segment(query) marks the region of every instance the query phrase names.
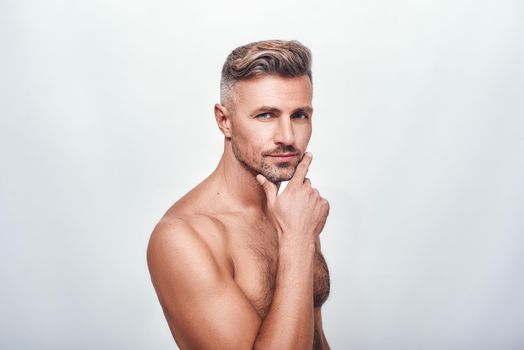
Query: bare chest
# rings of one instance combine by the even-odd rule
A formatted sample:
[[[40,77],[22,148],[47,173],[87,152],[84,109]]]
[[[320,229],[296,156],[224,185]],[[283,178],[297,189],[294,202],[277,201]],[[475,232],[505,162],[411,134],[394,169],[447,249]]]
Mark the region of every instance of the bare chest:
[[[235,267],[235,280],[244,293],[262,318],[265,318],[270,308],[275,288],[275,283],[277,271],[278,257],[278,247],[276,239],[267,239],[272,236],[271,232],[262,232],[267,234],[263,236],[257,235],[258,239],[247,239],[237,245],[234,253]],[[324,258],[318,249],[315,254],[314,271],[314,288],[313,298],[315,307],[319,307],[325,302],[329,295],[330,285],[328,268]]]

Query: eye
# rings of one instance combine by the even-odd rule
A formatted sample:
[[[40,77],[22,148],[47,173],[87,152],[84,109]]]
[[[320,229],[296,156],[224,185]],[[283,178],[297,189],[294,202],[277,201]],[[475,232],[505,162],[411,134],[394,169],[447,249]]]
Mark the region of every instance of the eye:
[[[261,119],[269,119],[271,116],[271,114],[266,112],[267,113],[262,113],[257,115],[256,118]]]
[[[299,112],[295,114],[291,117],[294,119],[308,119],[309,117],[309,115],[303,112]]]

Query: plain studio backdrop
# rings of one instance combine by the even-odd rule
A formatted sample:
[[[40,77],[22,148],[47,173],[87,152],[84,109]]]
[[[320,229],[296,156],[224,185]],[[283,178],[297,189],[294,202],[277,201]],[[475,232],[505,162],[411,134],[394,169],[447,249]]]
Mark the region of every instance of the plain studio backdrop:
[[[314,156],[309,178],[331,204],[331,214],[322,236],[323,250],[331,270],[332,294],[323,309],[325,331],[333,349],[377,350],[388,349],[524,349],[524,120],[524,3],[520,0],[485,1],[453,0],[431,1],[389,0],[224,2],[126,1],[0,1],[0,349],[176,349],[151,284],[145,258],[146,245],[154,225],[172,203],[207,176],[216,167],[224,142],[213,118],[213,104],[218,101],[220,70],[227,54],[240,44],[263,39],[298,39],[314,51],[314,128],[310,149]]]

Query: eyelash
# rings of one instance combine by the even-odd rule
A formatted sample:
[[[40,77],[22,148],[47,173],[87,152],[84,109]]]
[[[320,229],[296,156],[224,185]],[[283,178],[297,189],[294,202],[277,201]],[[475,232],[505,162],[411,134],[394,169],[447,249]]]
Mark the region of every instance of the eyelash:
[[[307,119],[310,117],[307,114],[303,113],[298,113],[294,115],[293,114],[292,118],[297,119]]]
[[[269,119],[266,117],[262,117],[266,115],[270,117],[271,117],[271,114],[269,113],[262,113],[260,115],[259,113],[256,117],[256,118],[265,119]]]
[[[309,117],[307,114],[303,113],[299,113],[292,115],[291,118],[296,119],[309,119]],[[261,113],[256,116],[256,118],[265,119],[270,119],[268,118],[273,116],[269,113]],[[262,117],[264,116],[268,115],[267,116],[269,117]]]

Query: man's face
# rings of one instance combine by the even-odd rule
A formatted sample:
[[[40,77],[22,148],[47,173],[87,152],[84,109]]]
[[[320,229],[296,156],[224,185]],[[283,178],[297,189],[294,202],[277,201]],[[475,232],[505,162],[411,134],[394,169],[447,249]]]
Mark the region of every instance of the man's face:
[[[312,85],[307,75],[299,77],[287,78],[270,75],[237,82],[234,88],[234,111],[231,120],[231,138],[233,153],[239,162],[253,173],[264,175],[267,179],[275,183],[290,180],[307,147],[312,131],[311,121],[312,113]]]

